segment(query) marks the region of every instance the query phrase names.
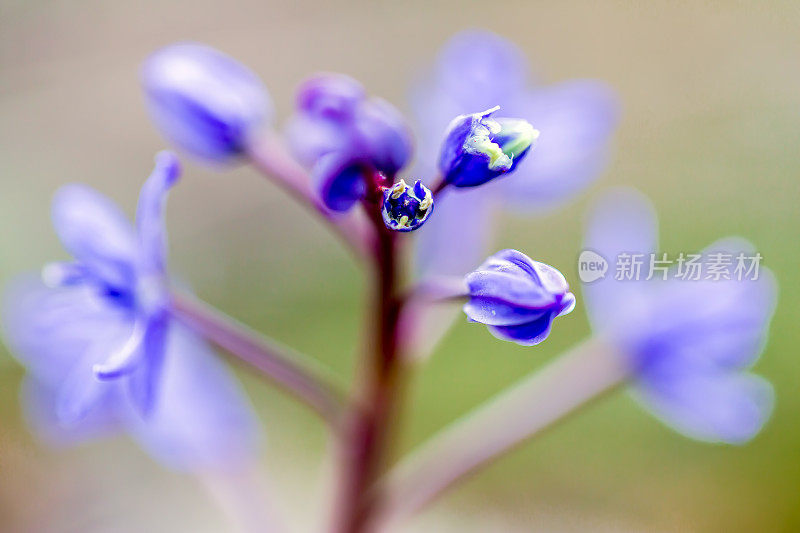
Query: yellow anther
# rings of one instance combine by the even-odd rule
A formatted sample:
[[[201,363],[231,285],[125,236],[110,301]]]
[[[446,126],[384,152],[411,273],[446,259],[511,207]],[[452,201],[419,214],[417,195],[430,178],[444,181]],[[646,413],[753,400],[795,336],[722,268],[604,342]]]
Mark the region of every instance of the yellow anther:
[[[407,186],[403,179],[402,179],[394,185],[392,189],[391,198],[395,199],[399,198],[406,190]]]

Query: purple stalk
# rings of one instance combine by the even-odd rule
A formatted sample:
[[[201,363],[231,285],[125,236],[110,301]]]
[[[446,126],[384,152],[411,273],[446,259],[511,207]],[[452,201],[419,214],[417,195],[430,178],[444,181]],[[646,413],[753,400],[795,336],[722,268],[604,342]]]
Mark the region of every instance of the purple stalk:
[[[281,138],[274,132],[269,131],[249,144],[247,148],[250,159],[254,167],[274,181],[301,204],[309,208],[330,226],[341,240],[351,249],[358,258],[369,256],[375,237],[368,222],[355,213],[345,216],[331,212],[323,203],[312,183],[310,177],[304,168],[290,156]]]
[[[333,427],[337,428],[341,421],[342,411],[342,395],[329,379],[323,377],[318,364],[291,351],[272,340],[264,337],[196,298],[185,294],[173,293],[171,311],[175,318],[183,323],[205,338],[233,355],[294,395],[314,410]]]
[[[386,525],[413,514],[432,501],[452,485],[516,447],[534,435],[551,426],[601,394],[611,390],[625,380],[627,372],[617,351],[605,342],[595,338],[578,346],[542,370],[533,373],[514,386],[443,430],[391,471],[375,490],[387,495],[381,512],[380,525]]]

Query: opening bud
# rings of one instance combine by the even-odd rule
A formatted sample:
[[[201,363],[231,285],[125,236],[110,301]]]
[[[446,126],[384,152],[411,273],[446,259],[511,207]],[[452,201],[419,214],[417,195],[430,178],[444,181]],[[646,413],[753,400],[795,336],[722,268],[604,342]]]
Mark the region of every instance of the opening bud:
[[[439,167],[446,182],[457,187],[469,187],[481,185],[505,173],[513,171],[530,149],[539,135],[538,130],[525,120],[513,118],[492,118],[491,115],[498,110],[499,105],[484,112],[458,116],[450,123],[440,155]]]
[[[418,180],[414,183],[413,187],[408,185],[402,179],[391,187],[386,188],[383,193],[382,214],[385,225],[391,230],[405,232],[412,231],[420,227],[428,218],[433,210],[433,193]]]

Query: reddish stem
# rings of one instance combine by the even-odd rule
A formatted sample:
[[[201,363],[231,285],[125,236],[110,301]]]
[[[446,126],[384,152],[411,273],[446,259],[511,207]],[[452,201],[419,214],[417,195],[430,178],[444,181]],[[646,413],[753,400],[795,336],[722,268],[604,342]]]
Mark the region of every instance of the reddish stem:
[[[371,215],[378,237],[375,252],[375,288],[372,314],[374,318],[371,330],[374,334],[363,370],[361,395],[351,409],[342,445],[342,479],[338,488],[336,513],[332,531],[336,533],[363,533],[370,530],[373,515],[383,496],[380,492],[369,491],[383,469],[389,446],[392,426],[396,415],[401,392],[400,362],[398,336],[400,313],[403,303],[399,288],[399,277],[397,256],[398,246],[397,233],[388,230],[383,224],[379,208],[380,189],[386,179],[378,175],[374,180],[373,192],[363,203]]]

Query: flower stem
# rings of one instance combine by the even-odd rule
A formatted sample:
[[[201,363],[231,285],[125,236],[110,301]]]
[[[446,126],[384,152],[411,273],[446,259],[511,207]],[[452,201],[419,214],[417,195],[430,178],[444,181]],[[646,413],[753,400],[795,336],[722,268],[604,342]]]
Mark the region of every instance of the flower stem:
[[[187,294],[173,292],[171,310],[174,317],[207,339],[278,384],[304,402],[334,427],[338,427],[342,414],[342,394],[339,389],[315,361],[290,350],[276,342],[257,333],[198,299]]]
[[[611,345],[601,340],[594,338],[574,348],[541,371],[533,373],[509,389],[443,430],[397,465],[376,488],[388,495],[381,513],[380,523],[384,525],[415,513],[455,483],[552,425],[599,395],[614,388],[625,380],[627,373],[620,356]]]
[[[364,364],[361,391],[351,410],[341,444],[341,476],[332,531],[336,533],[362,533],[371,530],[374,511],[380,504],[381,493],[369,490],[380,474],[386,460],[391,437],[392,426],[395,421],[402,391],[401,361],[398,334],[403,298],[399,291],[398,246],[397,234],[384,227],[376,202],[370,203],[369,198],[365,204],[374,217],[374,225],[379,236],[375,254],[375,284],[371,331],[374,335]]]
[[[247,146],[247,152],[253,166],[263,174],[269,177],[301,204],[309,208],[331,227],[337,235],[354,253],[359,258],[370,255],[374,239],[369,223],[356,213],[341,216],[329,210],[314,189],[309,176],[305,169],[290,156],[283,142],[275,132],[270,131],[255,139]]]

